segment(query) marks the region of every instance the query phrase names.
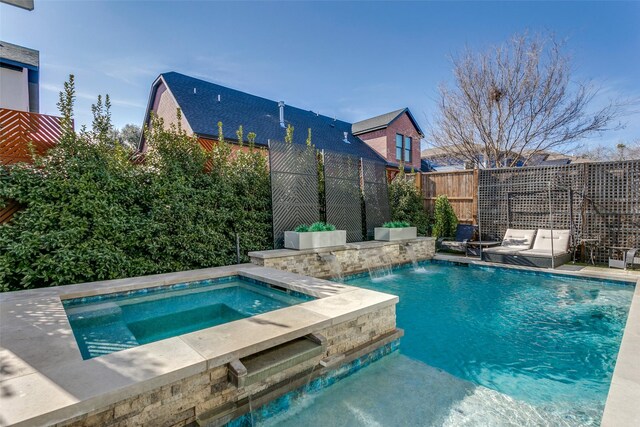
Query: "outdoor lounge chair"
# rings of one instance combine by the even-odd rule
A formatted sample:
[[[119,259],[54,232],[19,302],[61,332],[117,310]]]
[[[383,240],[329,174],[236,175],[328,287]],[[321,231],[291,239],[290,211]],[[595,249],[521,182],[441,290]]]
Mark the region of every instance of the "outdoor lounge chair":
[[[569,249],[571,234],[571,230],[557,230],[539,229],[536,234],[534,244],[532,249],[520,251],[516,256],[519,260],[516,264],[547,268],[555,268],[571,260],[571,256]]]
[[[636,256],[637,253],[640,253],[640,249],[632,248],[629,249],[625,248],[612,248],[617,249],[620,254],[617,259],[615,258],[609,258],[609,268],[619,268],[623,269],[632,268],[634,264],[640,265],[640,261]]]
[[[505,233],[504,237],[500,246],[483,249],[482,254],[483,255],[482,259],[489,262],[495,262],[502,263],[507,262],[503,259],[505,255],[515,255],[520,251],[526,250],[530,249],[533,243],[536,230],[507,229]]]
[[[466,253],[467,246],[467,242],[475,240],[478,232],[478,227],[474,225],[462,224],[458,224],[456,230],[455,240],[447,240],[444,238],[439,240],[439,248],[448,250],[453,251]]]

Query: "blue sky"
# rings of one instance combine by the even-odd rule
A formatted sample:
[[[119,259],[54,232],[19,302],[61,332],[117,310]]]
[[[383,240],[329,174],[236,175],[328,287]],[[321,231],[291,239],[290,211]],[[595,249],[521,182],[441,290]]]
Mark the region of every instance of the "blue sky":
[[[69,73],[75,74],[78,94],[76,118],[78,124],[90,123],[90,105],[99,94],[110,93],[115,126],[142,122],[151,84],[160,72],[176,71],[348,121],[356,121],[408,106],[424,129],[434,109],[438,83],[451,79],[449,56],[467,47],[482,49],[508,39],[512,34],[525,31],[552,33],[567,41],[566,52],[572,56],[575,78],[592,80],[603,88],[598,103],[611,96],[640,96],[640,2],[274,2],[66,1],[35,0],[35,11],[29,12],[2,4],[0,8],[0,38],[4,40],[40,50],[41,65],[41,113],[57,114],[57,94]],[[589,140],[589,144],[611,144],[640,137],[640,115],[630,115],[626,129]]]

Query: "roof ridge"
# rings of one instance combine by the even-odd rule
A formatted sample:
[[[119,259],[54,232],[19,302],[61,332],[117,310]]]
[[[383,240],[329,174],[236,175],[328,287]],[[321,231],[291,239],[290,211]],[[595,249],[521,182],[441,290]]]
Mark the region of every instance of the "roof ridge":
[[[162,76],[169,74],[174,74],[194,80],[200,81],[205,84],[212,85],[247,96],[270,102],[277,104],[280,102],[272,99],[257,95],[252,94],[238,89],[236,89],[196,77],[191,76],[178,72],[174,71],[170,71],[159,74]],[[291,105],[286,103],[286,101],[284,101],[287,108],[295,109],[301,112],[304,112],[316,114],[316,116],[325,118],[332,121],[338,121],[348,125],[352,125],[353,123],[333,117],[324,115],[309,109],[302,108]]]

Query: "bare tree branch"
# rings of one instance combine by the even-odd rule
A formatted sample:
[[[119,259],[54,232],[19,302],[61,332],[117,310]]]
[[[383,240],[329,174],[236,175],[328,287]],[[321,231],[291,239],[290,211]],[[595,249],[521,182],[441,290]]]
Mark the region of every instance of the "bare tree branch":
[[[438,111],[432,122],[430,131],[431,143],[450,157],[459,159],[479,167],[505,167],[527,162],[545,152],[562,150],[591,135],[621,127],[611,123],[622,114],[629,101],[612,100],[605,106],[595,111],[590,107],[599,90],[591,84],[571,81],[570,59],[562,53],[562,45],[551,37],[545,38],[521,35],[513,37],[506,45],[494,47],[487,52],[478,54],[467,50],[460,56],[452,59],[454,78],[453,89],[441,84],[439,91]]]

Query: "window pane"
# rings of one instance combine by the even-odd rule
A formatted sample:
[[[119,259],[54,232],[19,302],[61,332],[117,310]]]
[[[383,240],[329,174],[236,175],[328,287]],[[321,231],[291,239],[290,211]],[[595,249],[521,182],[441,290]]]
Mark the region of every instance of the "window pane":
[[[403,135],[399,134],[396,134],[396,158],[397,162],[402,160],[403,148]]]
[[[407,163],[412,161],[411,157],[412,139],[411,137],[405,137],[404,155],[404,159]]]

